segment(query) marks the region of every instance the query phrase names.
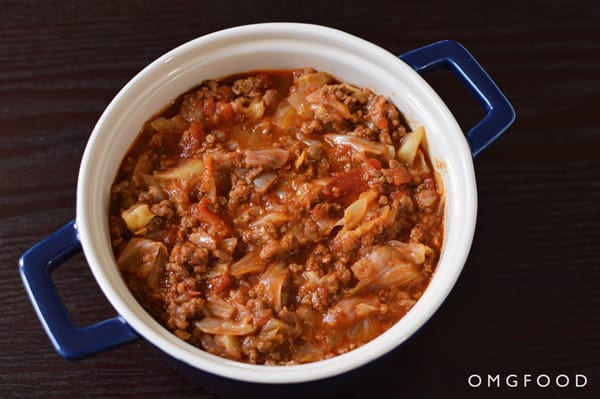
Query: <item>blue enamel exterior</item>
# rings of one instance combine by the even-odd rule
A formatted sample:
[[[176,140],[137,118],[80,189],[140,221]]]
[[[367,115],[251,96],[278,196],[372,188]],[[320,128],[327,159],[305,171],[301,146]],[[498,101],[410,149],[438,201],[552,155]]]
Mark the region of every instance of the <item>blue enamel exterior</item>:
[[[475,126],[466,133],[474,159],[488,148],[511,126],[515,119],[515,110],[499,88],[472,55],[457,41],[445,40],[421,48],[410,51],[399,57],[422,75],[440,69],[450,69],[458,78],[473,94],[487,112],[486,116]]]
[[[76,223],[72,221],[28,250],[21,258],[19,264],[20,273],[26,289],[42,324],[57,351],[64,357],[68,359],[78,359],[139,337],[120,316],[103,321],[90,326],[79,328],[72,323],[51,279],[51,272],[67,260],[81,251],[81,244],[78,237]]]

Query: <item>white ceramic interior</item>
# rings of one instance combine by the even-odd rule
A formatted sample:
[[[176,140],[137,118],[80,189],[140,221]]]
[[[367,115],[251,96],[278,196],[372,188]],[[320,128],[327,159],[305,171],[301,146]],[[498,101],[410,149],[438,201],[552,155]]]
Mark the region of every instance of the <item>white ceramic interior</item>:
[[[91,135],[82,160],[78,182],[76,219],[86,259],[103,292],[119,314],[143,337],[171,356],[195,368],[236,380],[264,383],[284,383],[307,382],[337,375],[370,362],[400,345],[427,321],[443,302],[459,276],[469,251],[475,226],[477,199],[471,152],[460,128],[445,104],[420,76],[394,55],[367,41],[334,29],[307,24],[274,23],[243,26],[213,33],[184,44],[161,57],[144,69],[123,88],[103,113]],[[444,247],[438,267],[426,292],[408,314],[389,330],[364,346],[335,358],[308,364],[289,366],[250,365],[214,356],[188,344],[171,333],[149,316],[130,293],[119,273],[111,250],[108,222],[109,190],[121,160],[144,122],[177,96],[206,79],[223,77],[235,73],[260,69],[297,68],[306,66],[329,72],[342,81],[369,88],[390,98],[405,115],[414,128],[418,124],[425,125],[432,158],[444,165],[437,169],[443,179],[446,192],[446,219]]]

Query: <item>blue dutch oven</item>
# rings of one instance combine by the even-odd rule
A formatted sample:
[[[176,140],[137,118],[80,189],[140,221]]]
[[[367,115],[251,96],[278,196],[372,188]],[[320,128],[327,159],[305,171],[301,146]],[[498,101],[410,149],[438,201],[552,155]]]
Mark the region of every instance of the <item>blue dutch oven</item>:
[[[336,389],[340,380],[357,382],[368,369],[404,343],[427,322],[448,295],[461,272],[471,246],[477,214],[477,193],[472,160],[492,145],[513,123],[515,116],[513,108],[496,85],[468,51],[457,42],[445,40],[414,50],[397,57],[367,41],[334,29],[308,24],[273,23],[236,27],[204,36],[180,46],[156,60],[130,81],[111,102],[95,126],[85,150],[78,179],[76,218],[26,252],[20,260],[20,271],[25,286],[42,324],[57,351],[65,358],[78,359],[141,337],[173,359],[186,374],[192,374],[211,390],[227,396],[241,391],[261,397],[296,394],[306,395],[312,388],[322,393]],[[132,296],[121,277],[112,252],[108,224],[108,209],[110,188],[121,160],[143,124],[167,103],[203,80],[259,69],[289,69],[308,66],[328,72],[340,80],[371,89],[388,97],[402,111],[411,127],[425,125],[430,154],[445,189],[445,237],[439,263],[427,290],[407,315],[385,333],[359,348],[334,358],[312,363],[286,366],[250,365],[214,356],[179,339],[154,320]],[[116,317],[82,328],[76,327],[70,319],[52,282],[51,274],[54,269],[82,250],[97,282],[117,313]],[[448,69],[470,90],[486,112],[485,117],[465,134],[445,104],[421,76],[438,69]]]

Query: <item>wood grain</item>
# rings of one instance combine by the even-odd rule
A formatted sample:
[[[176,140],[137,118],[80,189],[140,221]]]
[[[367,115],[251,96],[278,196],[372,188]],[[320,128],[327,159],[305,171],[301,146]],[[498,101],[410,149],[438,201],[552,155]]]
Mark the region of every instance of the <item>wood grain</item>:
[[[453,397],[600,398],[600,178],[600,7],[593,1],[430,2],[328,1],[277,2],[271,1],[169,2],[82,2],[58,5],[51,2],[4,1],[0,3],[0,237],[0,301],[3,321],[0,325],[0,398],[136,398],[140,397],[213,398],[203,388],[185,380],[159,352],[141,340],[77,362],[64,361],[52,348],[24,291],[17,270],[17,260],[26,249],[74,218],[77,171],[86,141],[98,117],[119,89],[149,62],[179,44],[215,30],[243,24],[272,21],[312,22],[339,28],[374,42],[396,54],[445,38],[460,40],[476,57],[509,97],[517,112],[517,122],[496,145],[476,161],[479,201],[477,233],[463,274],[445,304],[419,334],[390,357],[378,375],[344,398]],[[54,273],[55,282],[74,320],[82,326],[115,314],[94,281],[82,256],[77,256]],[[589,380],[586,388],[469,388],[466,379],[471,374],[585,374]],[[477,104],[449,73],[437,73],[426,78],[448,104],[465,130],[483,116]]]

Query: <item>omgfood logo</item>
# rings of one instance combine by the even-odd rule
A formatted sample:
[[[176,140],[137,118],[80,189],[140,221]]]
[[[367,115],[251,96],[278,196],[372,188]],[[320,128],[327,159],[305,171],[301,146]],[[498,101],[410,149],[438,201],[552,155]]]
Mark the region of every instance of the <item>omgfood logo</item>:
[[[534,387],[545,388],[552,387],[565,388],[570,387],[583,388],[588,384],[588,380],[586,376],[582,374],[575,374],[573,377],[566,374],[559,374],[555,376],[544,374],[535,375],[529,374],[518,375],[516,374],[510,374],[503,376],[499,374],[494,375],[488,374],[486,375],[470,374],[467,380],[469,387],[474,388],[500,388],[504,387],[513,388],[523,388]]]

